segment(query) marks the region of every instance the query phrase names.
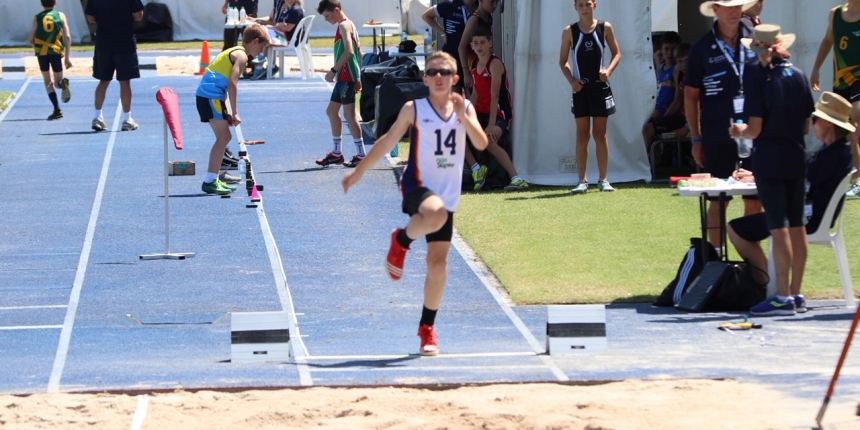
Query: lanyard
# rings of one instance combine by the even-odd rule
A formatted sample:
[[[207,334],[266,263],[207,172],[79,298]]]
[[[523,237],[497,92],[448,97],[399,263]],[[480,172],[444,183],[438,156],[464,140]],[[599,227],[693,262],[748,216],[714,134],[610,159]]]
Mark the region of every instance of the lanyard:
[[[727,60],[731,65],[734,72],[739,79],[740,87],[739,91],[743,95],[743,76],[746,59],[746,50],[743,44],[739,44],[740,56],[740,68],[734,60],[734,58],[729,51],[726,43],[717,35],[715,30],[712,30],[717,43],[722,51]]]

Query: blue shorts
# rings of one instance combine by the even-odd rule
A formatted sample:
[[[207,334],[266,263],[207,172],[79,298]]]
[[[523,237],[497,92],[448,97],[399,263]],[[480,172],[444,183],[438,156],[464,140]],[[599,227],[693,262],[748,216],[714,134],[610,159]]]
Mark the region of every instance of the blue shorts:
[[[208,123],[211,119],[226,120],[225,116],[227,115],[226,108],[223,100],[215,99],[211,99],[199,96],[196,96],[196,101],[198,113],[199,113],[201,122]]]
[[[356,97],[356,82],[344,82],[338,81],[336,83],[331,96],[330,101],[344,105],[354,104]]]
[[[806,225],[805,210],[805,186],[806,182],[804,178],[787,180],[756,177],[757,192],[766,216],[768,230],[790,227],[800,227]]]

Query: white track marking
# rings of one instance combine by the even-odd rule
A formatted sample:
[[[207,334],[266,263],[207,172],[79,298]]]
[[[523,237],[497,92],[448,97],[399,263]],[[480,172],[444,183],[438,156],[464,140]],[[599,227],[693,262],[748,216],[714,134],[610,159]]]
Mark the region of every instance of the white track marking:
[[[149,400],[149,396],[145,395],[142,395],[137,397],[137,407],[134,414],[130,429],[133,430],[140,430],[142,427],[146,417]]]
[[[81,291],[85,276],[104,191],[113,150],[117,135],[119,131],[121,108],[121,102],[117,107],[113,124],[105,154],[98,184],[77,269],[70,296],[69,303],[63,326],[55,359],[47,388],[47,392],[59,392],[60,383],[68,352],[73,327]]]
[[[512,309],[503,296],[499,293],[499,282],[468,245],[462,238],[455,228],[452,240],[452,244],[490,293],[503,311],[510,319],[528,342],[536,354],[540,354],[541,359],[559,381],[568,381],[569,379],[562,369],[547,355],[543,355],[545,350],[530,331]]]
[[[364,372],[383,372],[387,373],[402,372],[408,373],[403,378],[416,377],[415,374],[422,372],[432,373],[434,377],[438,377],[440,372],[446,371],[455,372],[475,372],[494,373],[497,375],[502,371],[525,371],[534,372],[539,370],[546,371],[547,367],[543,364],[537,365],[505,365],[491,366],[477,364],[468,366],[429,366],[425,367],[405,366],[382,366],[378,367],[364,366],[358,366],[350,367],[348,371],[353,373]],[[344,366],[334,368],[316,368],[313,372],[345,372]],[[420,360],[434,360],[439,357],[425,357]],[[496,376],[500,381],[502,376]],[[474,380],[469,380],[469,383],[474,383]],[[516,381],[519,383],[523,381]]]
[[[36,309],[59,308],[67,308],[69,305],[37,305],[33,306],[20,306],[0,307],[0,311],[9,310],[17,310]]]
[[[414,354],[375,355],[369,355],[317,356],[310,356],[306,357],[308,361],[315,360],[382,360],[401,359],[420,355],[416,353]],[[539,355],[533,352],[492,352],[490,353],[459,353],[443,354],[433,357],[437,359],[444,358],[475,358],[498,357],[531,357]]]
[[[313,382],[310,372],[306,363],[308,354],[306,347],[301,339],[294,308],[280,254],[269,224],[261,201],[258,205],[257,212],[266,246],[282,309],[289,312],[291,316],[289,321],[290,341],[300,378],[301,386],[312,386]]]
[[[2,122],[11,110],[12,108],[21,97],[21,96],[28,86],[33,78],[32,77],[26,79],[24,83],[17,93],[15,93],[15,96],[10,103],[6,109],[6,110],[0,113],[0,122]]]
[[[59,329],[65,327],[61,325],[42,325],[40,326],[14,326],[0,327],[0,331],[15,330],[43,329]]]

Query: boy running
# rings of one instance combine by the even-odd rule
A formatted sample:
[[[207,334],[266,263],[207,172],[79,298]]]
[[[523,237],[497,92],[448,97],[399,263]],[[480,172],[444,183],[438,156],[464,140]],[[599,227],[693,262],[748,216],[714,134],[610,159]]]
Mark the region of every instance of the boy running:
[[[336,82],[326,113],[330,122],[334,147],[324,158],[316,160],[316,164],[326,167],[332,164],[343,164],[347,167],[356,167],[366,155],[357,111],[355,107],[356,92],[361,91],[360,74],[361,55],[359,42],[354,23],[342,12],[340,0],[321,0],[317,9],[318,13],[324,16],[325,21],[338,26],[334,41],[334,57],[338,59],[335,64],[325,76],[327,82]],[[342,121],[339,113],[341,106],[356,147],[356,155],[346,164],[341,148]]]
[[[386,265],[387,271],[393,280],[399,280],[402,275],[406,251],[414,240],[422,236],[427,240],[427,274],[424,286],[424,305],[418,331],[421,355],[437,355],[439,351],[434,330],[435,316],[440,305],[447,278],[447,259],[453,233],[453,214],[459,202],[467,134],[477,149],[482,150],[487,147],[488,141],[477,119],[474,107],[460,95],[452,92],[452,87],[458,80],[456,59],[446,53],[437,50],[427,58],[424,82],[430,89],[430,97],[406,102],[389,132],[379,138],[362,163],[353,171],[347,173],[341,182],[345,193],[362,178],[364,173],[390,152],[401,136],[410,130],[410,157],[400,179],[403,212],[410,216],[407,227],[393,230]]]
[[[856,124],[860,119],[860,0],[848,0],[845,4],[835,7],[830,11],[828,28],[820,45],[810,78],[810,82],[814,91],[820,91],[819,78],[819,71],[832,46],[833,54],[833,67],[834,75],[833,92],[840,95],[852,104],[851,120]],[[860,131],[855,131],[850,137],[854,166],[860,166]],[[851,197],[860,197],[860,172],[856,172],[852,177],[852,185],[846,196]]]
[[[54,9],[57,0],[40,0],[44,10],[35,16],[31,30],[28,37],[29,43],[34,47],[48,96],[53,106],[53,113],[46,119],[53,120],[63,118],[63,113],[59,107],[55,88],[62,89],[62,102],[67,103],[70,99],[69,80],[63,77],[63,58],[67,69],[73,67],[70,58],[71,40],[69,26],[64,14]],[[53,78],[50,74],[53,70]]]
[[[218,176],[226,148],[232,137],[229,126],[238,126],[241,122],[237,104],[238,80],[244,71],[249,57],[254,58],[265,49],[269,43],[268,34],[265,28],[258,24],[252,24],[244,29],[242,45],[221,52],[207,68],[196,91],[197,109],[202,123],[208,122],[216,137],[210,153],[206,176],[202,185],[202,191],[208,194],[228,195],[237,189],[221,181]],[[225,97],[229,97],[232,116],[225,109]]]

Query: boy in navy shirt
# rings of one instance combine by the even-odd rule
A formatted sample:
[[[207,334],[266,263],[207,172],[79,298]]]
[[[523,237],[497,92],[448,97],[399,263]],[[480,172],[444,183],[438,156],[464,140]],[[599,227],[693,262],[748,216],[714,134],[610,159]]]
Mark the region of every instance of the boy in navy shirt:
[[[803,72],[788,61],[790,55],[787,50],[795,40],[795,34],[782,34],[779,25],[761,24],[756,27],[752,38],[742,39],[742,43],[757,54],[760,64],[748,63],[744,78],[746,87],[744,111],[749,118],[749,124],[734,124],[729,131],[733,138],[753,138],[755,181],[759,197],[764,208],[768,231],[773,238],[773,255],[776,271],[777,295],[751,308],[750,313],[756,315],[794,315],[795,303],[790,292],[792,288],[799,291],[807,250],[804,210],[804,200],[806,181],[805,148],[804,136],[809,132],[810,116],[815,109],[814,101],[808,81]],[[790,289],[789,272],[793,275]]]

